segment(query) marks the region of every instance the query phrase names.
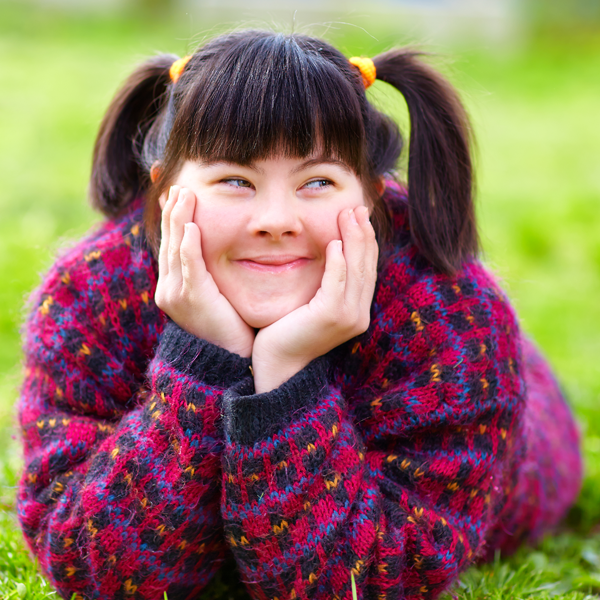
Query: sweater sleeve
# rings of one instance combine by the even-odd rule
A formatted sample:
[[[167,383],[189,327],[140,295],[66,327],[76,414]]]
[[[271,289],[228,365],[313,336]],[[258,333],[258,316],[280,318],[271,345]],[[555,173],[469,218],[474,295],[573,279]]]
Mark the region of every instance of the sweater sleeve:
[[[352,600],[352,574],[359,598],[434,598],[483,551],[486,535],[510,492],[519,445],[519,424],[524,391],[518,371],[517,323],[502,295],[480,269],[476,268],[453,281],[433,276],[420,278],[401,292],[405,282],[383,281],[374,303],[374,318],[367,333],[350,345],[341,372],[333,372],[326,356],[319,358],[276,390],[255,396],[251,382],[242,382],[227,391],[223,401],[225,436],[222,507],[225,533],[250,594],[257,599]]]
[[[26,540],[43,570],[62,597],[162,599],[165,590],[170,600],[194,597],[216,572],[227,552],[220,515],[220,454],[223,445],[219,406],[224,389],[248,376],[250,361],[188,334],[171,321],[162,328],[162,316],[152,299],[155,283],[151,269],[132,266],[128,244],[97,243],[76,258],[68,257],[53,268],[36,296],[25,330],[26,373],[19,404],[25,463],[18,494],[18,515]]]

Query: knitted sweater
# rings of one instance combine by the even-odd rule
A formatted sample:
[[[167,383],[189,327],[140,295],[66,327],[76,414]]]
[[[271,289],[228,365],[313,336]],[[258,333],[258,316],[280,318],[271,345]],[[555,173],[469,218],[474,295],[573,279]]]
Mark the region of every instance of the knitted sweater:
[[[162,599],[166,590],[169,600],[193,599],[230,559],[252,599],[351,600],[351,574],[360,599],[434,598],[471,563],[499,548],[509,549],[524,540],[534,540],[557,524],[579,491],[581,471],[577,429],[551,372],[532,344],[523,338],[512,307],[490,274],[477,261],[466,263],[454,278],[435,273],[410,242],[405,201],[401,189],[391,183],[385,197],[394,214],[394,241],[383,250],[368,332],[315,360],[275,390],[256,395],[248,360],[186,333],[166,317],[153,302],[158,269],[144,238],[141,200],[121,218],[106,221],[57,260],[33,296],[24,334],[25,376],[19,407],[25,465],[18,492],[18,515],[27,543],[61,597]]]

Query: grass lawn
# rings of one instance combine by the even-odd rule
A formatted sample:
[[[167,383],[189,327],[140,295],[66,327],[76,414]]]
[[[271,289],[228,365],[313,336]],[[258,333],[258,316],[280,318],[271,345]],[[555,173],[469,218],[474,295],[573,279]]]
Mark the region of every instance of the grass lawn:
[[[509,53],[480,50],[445,50],[454,59],[449,74],[462,92],[471,112],[478,143],[479,215],[486,262],[502,279],[524,326],[546,353],[574,407],[584,433],[586,475],[583,490],[560,535],[545,540],[539,547],[522,549],[514,557],[469,570],[452,592],[454,598],[580,598],[600,592],[600,536],[595,534],[600,517],[600,179],[600,76],[600,35],[539,38]],[[83,233],[98,218],[86,205],[85,194],[94,138],[102,114],[116,88],[137,60],[160,49],[184,55],[190,44],[190,22],[178,27],[170,20],[147,22],[140,19],[76,17],[31,10],[21,5],[0,3],[0,238],[0,506],[0,598],[56,598],[25,550],[14,512],[15,493],[21,462],[13,409],[20,378],[19,327],[24,299],[61,245]],[[349,54],[370,55],[404,39],[382,35],[378,42],[351,28],[332,37]],[[379,81],[372,91],[373,97],[403,117],[402,103]]]

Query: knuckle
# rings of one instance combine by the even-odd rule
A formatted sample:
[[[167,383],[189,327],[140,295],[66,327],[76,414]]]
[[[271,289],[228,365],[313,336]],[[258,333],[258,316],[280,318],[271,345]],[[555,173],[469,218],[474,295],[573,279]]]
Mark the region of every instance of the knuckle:
[[[355,313],[349,321],[349,325],[350,327],[353,331],[357,331],[359,328],[360,330],[361,323],[360,316],[356,314]]]
[[[374,241],[376,240],[376,236],[375,231],[372,225],[368,227],[364,233],[366,238],[370,241]]]
[[[368,328],[370,321],[370,314],[365,314],[361,311],[357,312],[353,311],[351,315],[348,315],[347,319],[347,323],[349,328],[355,335],[363,333]]]
[[[181,212],[181,204],[179,201],[170,211],[169,215],[169,220],[171,224],[172,224],[177,221]]]
[[[182,242],[182,243],[179,249],[179,254],[181,258],[182,263],[186,263],[189,261],[190,255],[189,249],[187,245],[186,244]]]
[[[169,307],[168,295],[162,289],[157,287],[155,294],[155,304],[160,308],[164,310]]]
[[[177,306],[181,293],[181,283],[178,284],[172,277],[167,277],[163,278],[159,278],[155,292],[154,299],[157,306],[165,312],[172,311]]]
[[[341,315],[341,311],[334,306],[325,313],[324,319],[326,327],[334,327],[340,324],[342,320]]]
[[[359,320],[358,327],[360,333],[364,333],[369,327],[370,323],[370,315],[367,314],[366,316],[362,316]]]
[[[182,247],[180,254],[181,265],[184,270],[188,273],[190,273],[193,267],[194,263],[194,259],[192,254],[189,250]]]
[[[343,305],[335,311],[336,322],[343,327],[351,329],[354,327],[354,320],[353,315],[346,305]]]

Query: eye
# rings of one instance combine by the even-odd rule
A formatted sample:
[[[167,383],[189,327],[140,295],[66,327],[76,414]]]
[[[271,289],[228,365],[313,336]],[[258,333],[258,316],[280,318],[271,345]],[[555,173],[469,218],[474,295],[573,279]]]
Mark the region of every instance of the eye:
[[[306,188],[311,189],[322,189],[331,185],[333,185],[333,182],[327,179],[317,179],[307,182],[305,185]]]
[[[252,184],[248,181],[244,179],[240,178],[227,178],[220,181],[222,182],[231,185],[234,187],[243,188],[248,188],[252,187]]]

